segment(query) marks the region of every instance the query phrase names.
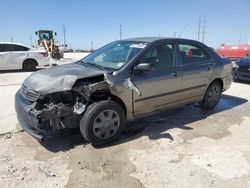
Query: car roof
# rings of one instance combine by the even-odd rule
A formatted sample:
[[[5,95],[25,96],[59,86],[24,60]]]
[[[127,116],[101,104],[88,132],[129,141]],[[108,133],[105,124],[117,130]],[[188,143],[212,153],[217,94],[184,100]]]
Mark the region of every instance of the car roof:
[[[192,39],[176,38],[160,37],[139,37],[135,38],[131,38],[121,40],[123,41],[128,41],[143,42],[149,42],[147,43],[155,42],[163,40],[169,40],[173,41],[186,42],[193,42],[200,43],[199,41],[191,40]]]
[[[0,44],[8,44],[19,45],[24,47],[31,48],[25,45],[20,43],[10,42],[0,42]]]

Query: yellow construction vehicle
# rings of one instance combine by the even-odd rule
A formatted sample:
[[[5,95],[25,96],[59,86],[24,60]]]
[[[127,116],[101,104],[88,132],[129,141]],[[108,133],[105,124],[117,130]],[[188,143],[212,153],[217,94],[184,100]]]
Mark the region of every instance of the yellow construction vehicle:
[[[53,37],[57,35],[57,33],[52,31],[53,30],[38,30],[40,31],[36,31],[35,33],[38,37],[39,38],[38,43],[38,47],[44,47],[48,52],[53,59],[60,59],[62,56],[58,47],[56,44],[55,37]]]

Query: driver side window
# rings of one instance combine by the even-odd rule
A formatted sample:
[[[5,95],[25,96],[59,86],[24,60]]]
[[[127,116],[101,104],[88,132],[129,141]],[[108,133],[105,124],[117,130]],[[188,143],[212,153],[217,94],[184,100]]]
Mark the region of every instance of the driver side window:
[[[166,68],[173,67],[175,63],[174,61],[175,57],[174,49],[173,44],[171,44],[167,43],[167,44],[160,45],[155,47],[150,50],[144,55],[140,61],[142,63],[153,63],[153,66],[155,70],[158,70]]]

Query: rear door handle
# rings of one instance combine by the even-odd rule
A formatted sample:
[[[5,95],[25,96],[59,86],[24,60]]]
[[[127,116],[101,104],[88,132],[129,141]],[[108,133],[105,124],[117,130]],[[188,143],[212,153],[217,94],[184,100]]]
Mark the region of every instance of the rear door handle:
[[[209,70],[213,69],[214,67],[214,65],[210,65],[206,68]]]
[[[178,77],[180,73],[179,71],[174,71],[176,72],[172,72],[171,75],[171,76],[176,77]]]

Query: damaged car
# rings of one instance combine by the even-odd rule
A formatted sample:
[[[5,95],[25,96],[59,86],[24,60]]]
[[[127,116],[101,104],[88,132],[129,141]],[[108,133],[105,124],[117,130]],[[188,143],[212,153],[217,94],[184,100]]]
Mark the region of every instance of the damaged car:
[[[226,90],[230,87],[232,81],[231,70],[231,62],[218,56],[215,52],[205,45],[197,41],[185,39],[152,37],[136,38],[117,41],[111,43],[97,50],[81,60],[71,64],[63,65],[41,70],[33,73],[24,81],[20,89],[16,94],[15,101],[15,106],[18,120],[23,129],[31,135],[39,140],[43,140],[52,136],[60,130],[68,129],[79,128],[82,135],[87,141],[96,146],[106,144],[116,139],[122,132],[127,122],[156,113],[160,111],[174,108],[193,103],[199,102],[201,107],[206,110],[210,110],[214,108],[219,101],[222,92]]]

